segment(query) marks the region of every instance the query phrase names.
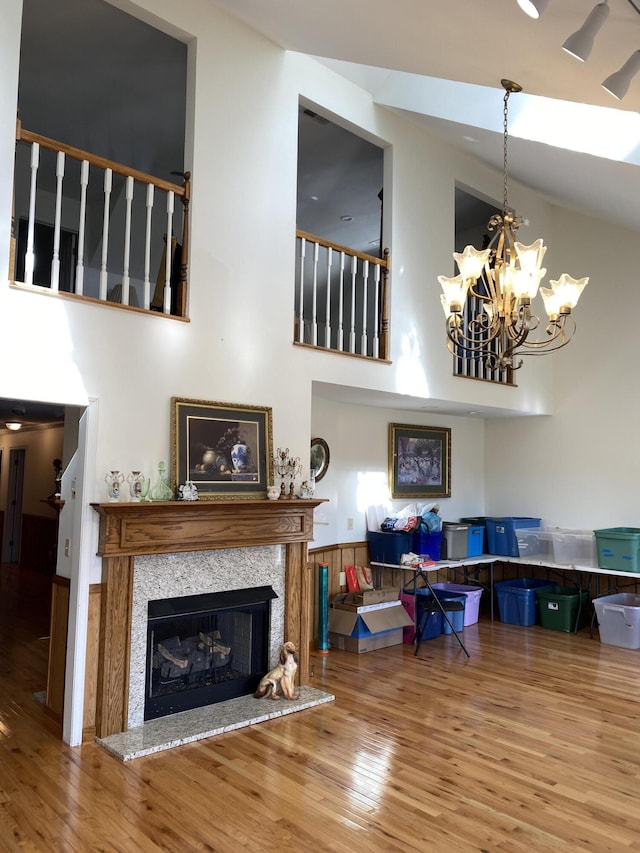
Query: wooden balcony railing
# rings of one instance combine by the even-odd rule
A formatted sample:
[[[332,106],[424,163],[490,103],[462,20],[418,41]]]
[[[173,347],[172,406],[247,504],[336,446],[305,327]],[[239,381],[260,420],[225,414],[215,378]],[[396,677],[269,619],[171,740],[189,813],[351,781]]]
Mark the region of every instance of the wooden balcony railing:
[[[296,254],[296,285],[294,343],[380,360],[389,358],[389,294],[388,290],[389,252],[385,249],[383,258],[368,255],[331,242],[309,233],[297,229]]]
[[[185,318],[187,305],[190,173],[184,172],[182,185],[163,180],[24,129],[18,120],[16,134],[16,156],[9,279],[16,284],[37,287]],[[182,215],[175,213],[175,198],[181,201]]]

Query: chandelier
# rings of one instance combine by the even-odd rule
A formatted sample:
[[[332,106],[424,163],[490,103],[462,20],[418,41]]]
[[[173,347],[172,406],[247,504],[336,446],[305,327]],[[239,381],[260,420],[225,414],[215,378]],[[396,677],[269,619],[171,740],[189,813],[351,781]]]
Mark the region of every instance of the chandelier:
[[[519,84],[504,79],[500,82],[505,90],[503,113],[504,143],[504,191],[502,212],[493,215],[487,225],[488,230],[495,233],[486,247],[480,251],[469,244],[462,253],[452,253],[460,273],[454,277],[437,276],[442,288],[441,301],[446,319],[447,344],[449,351],[458,358],[484,361],[488,369],[517,369],[523,364],[520,355],[544,354],[565,346],[573,336],[576,327],[571,314],[589,278],[574,279],[564,272],[557,280],[550,280],[550,288],[538,287],[547,270],[541,267],[546,250],[541,238],[527,247],[516,240],[516,232],[524,220],[508,205],[507,155],[508,139],[507,127],[509,95],[523,90]],[[533,313],[531,304],[539,289],[548,318],[543,335],[540,318]],[[538,329],[538,336],[530,335]]]

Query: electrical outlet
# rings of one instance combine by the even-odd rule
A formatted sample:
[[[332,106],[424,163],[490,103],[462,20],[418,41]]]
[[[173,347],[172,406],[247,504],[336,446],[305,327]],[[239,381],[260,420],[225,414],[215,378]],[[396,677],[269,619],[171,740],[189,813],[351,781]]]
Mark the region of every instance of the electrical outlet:
[[[64,556],[69,558],[70,554],[70,539],[66,538],[64,541]]]
[[[354,528],[354,519],[352,518],[347,518],[347,529],[349,530],[353,530]]]

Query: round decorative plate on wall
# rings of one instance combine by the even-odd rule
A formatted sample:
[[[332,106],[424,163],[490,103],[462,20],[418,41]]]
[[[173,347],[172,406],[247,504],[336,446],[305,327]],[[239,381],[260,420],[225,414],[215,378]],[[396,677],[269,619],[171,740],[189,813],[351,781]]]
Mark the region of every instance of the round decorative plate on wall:
[[[315,479],[316,483],[321,480],[324,476],[328,468],[330,459],[330,452],[327,442],[321,438],[314,438],[311,440],[310,463],[310,470]]]

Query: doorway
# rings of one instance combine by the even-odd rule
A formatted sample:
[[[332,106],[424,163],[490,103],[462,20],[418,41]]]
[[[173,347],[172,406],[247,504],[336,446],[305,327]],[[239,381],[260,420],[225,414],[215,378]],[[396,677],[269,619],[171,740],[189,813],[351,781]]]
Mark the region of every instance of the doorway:
[[[24,476],[26,452],[24,448],[10,450],[9,459],[7,499],[3,530],[2,555],[0,560],[4,563],[18,563],[20,558],[22,522],[22,508],[24,484]]]

